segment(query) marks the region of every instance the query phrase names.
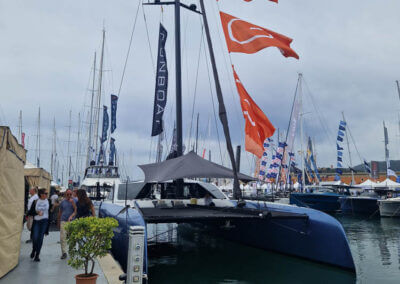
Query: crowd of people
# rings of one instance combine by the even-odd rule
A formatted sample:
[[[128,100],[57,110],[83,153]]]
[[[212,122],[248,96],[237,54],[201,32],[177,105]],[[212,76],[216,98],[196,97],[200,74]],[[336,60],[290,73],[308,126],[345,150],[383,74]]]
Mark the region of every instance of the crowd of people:
[[[55,190],[49,199],[48,194],[46,190],[35,187],[29,190],[30,197],[28,201],[26,214],[27,218],[27,227],[30,232],[30,239],[25,242],[32,243],[32,251],[30,256],[34,261],[39,262],[40,260],[40,253],[42,248],[44,236],[49,234],[49,229],[52,224],[58,226],[60,233],[61,259],[67,259],[67,245],[65,225],[76,218],[82,218],[91,216],[95,216],[95,211],[93,203],[88,197],[85,190],[76,188],[72,190],[69,189],[62,193]]]

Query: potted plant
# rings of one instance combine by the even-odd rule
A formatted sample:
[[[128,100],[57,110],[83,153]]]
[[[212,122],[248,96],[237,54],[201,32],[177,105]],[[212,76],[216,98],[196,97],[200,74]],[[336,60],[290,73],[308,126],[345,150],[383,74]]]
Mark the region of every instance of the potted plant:
[[[107,218],[87,217],[74,220],[66,225],[67,241],[69,248],[69,254],[70,258],[68,262],[69,265],[77,269],[84,268],[85,273],[76,275],[76,283],[96,283],[98,275],[93,273],[95,262],[95,258],[105,256],[111,247],[111,240],[114,234],[112,229],[118,226],[118,222],[112,218]]]

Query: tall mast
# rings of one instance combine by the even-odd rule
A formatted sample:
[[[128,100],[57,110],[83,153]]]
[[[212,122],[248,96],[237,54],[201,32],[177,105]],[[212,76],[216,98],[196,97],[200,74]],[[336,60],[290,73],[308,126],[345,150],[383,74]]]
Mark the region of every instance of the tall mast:
[[[53,181],[56,171],[56,136],[55,121],[55,117],[53,117],[53,133],[52,146],[51,163],[51,176],[53,177]]]
[[[228,125],[228,121],[223,97],[216,65],[215,57],[213,49],[209,27],[205,8],[204,4],[204,0],[200,0],[201,9],[203,20],[205,30],[208,44],[209,51],[213,72],[217,96],[219,104],[219,115],[221,123],[222,123],[226,140],[227,148],[231,162],[234,178],[234,185],[233,190],[235,199],[241,199],[242,195],[239,187],[239,183],[238,178],[234,153],[231,141],[230,133]]]
[[[398,90],[399,100],[400,98],[400,84],[398,80],[396,80],[397,90]]]
[[[176,78],[176,123],[177,123],[176,127],[177,133],[177,157],[181,156],[183,153],[183,147],[182,116],[182,89],[181,66],[181,43],[180,20],[180,4],[181,6],[180,0],[175,0],[175,56]]]
[[[300,125],[301,143],[301,153],[302,171],[302,191],[304,191],[305,187],[305,162],[303,146],[304,136],[303,130],[304,118],[303,119],[304,113],[301,113],[300,121]],[[302,102],[301,104],[301,108],[303,111]]]
[[[97,113],[95,128],[94,140],[95,144],[95,153],[97,154],[98,149],[99,135],[98,136],[99,128],[100,114],[100,110],[102,91],[102,83],[103,65],[104,53],[105,33],[105,29],[103,29],[103,34],[102,47],[100,61],[99,77],[98,82],[98,86],[97,103],[96,107]]]
[[[347,132],[345,136],[346,136],[346,141],[348,150],[350,166],[351,174],[352,178],[351,185],[355,183],[354,180],[354,175],[352,161],[350,147],[348,135],[349,131],[347,128]],[[344,112],[342,112],[343,121],[346,122],[344,114]],[[348,124],[347,127],[348,129]]]
[[[78,124],[77,141],[76,159],[76,165],[75,169],[76,175],[76,180],[78,180],[79,171],[80,169],[79,165],[80,159],[80,141],[81,119],[80,113],[78,113]]]
[[[37,128],[36,145],[35,154],[36,162],[35,160],[37,168],[38,167],[40,167],[40,106],[39,108],[38,115]]]
[[[383,120],[384,136],[385,153],[385,158],[387,171],[390,168],[389,151],[387,147],[388,143],[389,143],[388,139],[388,135],[386,125],[385,127],[385,123]]]
[[[197,115],[196,130],[196,135],[195,148],[195,152],[197,155],[198,151],[198,142],[199,126],[199,112]]]
[[[71,166],[70,151],[71,133],[71,120],[72,110],[70,110],[69,115],[68,135],[67,148],[67,152],[68,166],[67,168],[68,174],[67,178],[69,179],[71,176]]]
[[[19,115],[18,131],[18,138],[20,145],[22,142],[22,110],[20,110]]]
[[[89,126],[88,141],[87,152],[86,163],[86,167],[88,167],[90,163],[90,161],[92,149],[93,121],[93,109],[95,90],[95,85],[96,65],[96,52],[94,53],[93,72],[92,86],[91,101],[89,117]]]

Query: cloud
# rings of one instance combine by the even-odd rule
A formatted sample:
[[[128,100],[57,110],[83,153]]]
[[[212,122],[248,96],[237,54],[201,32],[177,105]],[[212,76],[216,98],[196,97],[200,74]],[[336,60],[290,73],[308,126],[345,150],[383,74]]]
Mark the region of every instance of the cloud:
[[[368,160],[384,160],[382,121],[386,122],[389,131],[391,159],[399,158],[398,114],[399,103],[394,82],[398,76],[400,41],[399,1],[358,0],[352,1],[283,1],[277,5],[260,1],[225,0],[218,3],[221,10],[293,38],[292,46],[300,56],[299,61],[282,57],[277,49],[269,48],[252,55],[234,54],[228,55],[219,21],[216,3],[206,1],[218,67],[229,118],[234,145],[244,144],[244,123],[230,69],[232,62],[246,89],[271,120],[284,139],[299,71],[304,74],[303,90],[305,119],[305,136],[310,135],[314,138],[318,164],[325,167],[335,163],[335,135],[343,111],[360,155]],[[109,94],[118,92],[127,49],[138,1],[84,1],[78,4],[67,1],[23,1],[19,0],[0,3],[0,31],[4,40],[0,46],[0,122],[11,126],[16,134],[19,110],[23,110],[23,128],[29,137],[28,158],[33,162],[37,121],[37,109],[41,106],[42,165],[49,169],[51,148],[53,116],[56,121],[60,161],[66,165],[69,116],[72,109],[72,140],[76,143],[78,111],[82,117],[82,151],[86,150],[87,118],[91,95],[91,79],[94,50],[99,60],[102,27],[106,27],[106,41],[103,104],[109,105]],[[145,6],[146,23],[140,9],[118,108],[118,128],[115,135],[122,168],[132,178],[141,178],[141,173],[134,165],[149,162],[149,148],[156,143],[150,137],[154,90],[154,67],[160,11],[159,7]],[[203,139],[202,148],[211,149],[213,160],[228,164],[223,134],[219,121],[215,119],[211,95],[216,103],[214,84],[209,72],[208,53],[201,49],[200,17],[187,11],[182,11],[184,139],[187,145],[189,138],[189,130],[192,122],[192,134],[189,140],[194,141],[194,124],[191,120],[193,100],[196,95],[194,113],[200,113],[200,135]],[[170,72],[169,95],[165,117],[167,138],[171,140],[175,110],[174,42],[173,7],[165,7],[163,17],[164,24],[169,32],[167,51]],[[249,173],[254,167],[253,156],[243,153],[243,171]],[[359,162],[356,148],[352,145],[353,164]],[[300,148],[299,135],[296,139],[296,149]],[[197,68],[199,73],[195,92]]]

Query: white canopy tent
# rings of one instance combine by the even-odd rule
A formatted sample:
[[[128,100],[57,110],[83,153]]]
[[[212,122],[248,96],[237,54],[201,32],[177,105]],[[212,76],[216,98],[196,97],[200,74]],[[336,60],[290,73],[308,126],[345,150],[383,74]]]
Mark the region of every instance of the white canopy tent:
[[[383,181],[379,183],[375,183],[377,184],[373,187],[376,188],[388,188],[392,189],[396,188],[400,188],[400,183],[395,182],[391,180],[388,178]]]
[[[367,179],[367,180],[359,184],[355,185],[355,187],[357,187],[365,189],[371,189],[377,186],[379,184],[369,179]]]

